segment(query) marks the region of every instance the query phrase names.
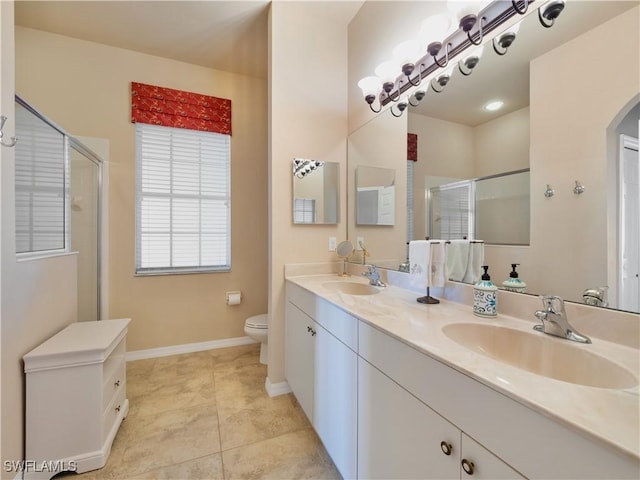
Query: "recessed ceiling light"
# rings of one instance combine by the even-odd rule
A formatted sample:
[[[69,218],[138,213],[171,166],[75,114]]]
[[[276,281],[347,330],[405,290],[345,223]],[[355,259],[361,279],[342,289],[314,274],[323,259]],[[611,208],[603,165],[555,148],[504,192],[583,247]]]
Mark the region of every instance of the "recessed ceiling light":
[[[487,103],[484,107],[484,109],[488,111],[495,111],[501,108],[504,104],[504,102],[502,101],[496,100],[498,101],[494,101]]]

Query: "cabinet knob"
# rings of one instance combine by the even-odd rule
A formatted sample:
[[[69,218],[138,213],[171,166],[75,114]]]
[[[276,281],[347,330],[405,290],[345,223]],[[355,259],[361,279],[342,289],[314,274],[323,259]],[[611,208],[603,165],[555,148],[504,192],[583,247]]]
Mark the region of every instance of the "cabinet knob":
[[[465,473],[469,475],[473,475],[474,471],[474,463],[464,458],[461,462],[462,469],[463,469]]]
[[[311,335],[314,336],[315,336],[317,332],[313,329],[311,329]]]
[[[118,412],[121,410],[121,406],[119,405],[115,407],[115,411]]]
[[[114,387],[116,387],[116,388],[120,386],[120,380],[116,380],[114,383]]]
[[[311,332],[312,330],[312,329],[309,325],[307,328],[307,332]]]
[[[448,456],[451,455],[452,451],[452,446],[451,444],[446,442],[447,441],[442,441],[440,445],[441,449],[444,454]]]

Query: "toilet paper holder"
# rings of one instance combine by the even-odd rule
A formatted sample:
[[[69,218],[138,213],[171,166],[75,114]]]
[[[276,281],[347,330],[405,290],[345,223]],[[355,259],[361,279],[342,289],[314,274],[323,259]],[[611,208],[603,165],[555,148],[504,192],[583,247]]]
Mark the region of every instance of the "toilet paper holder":
[[[242,296],[241,291],[229,291],[231,292],[226,292],[226,302],[228,306],[239,305],[241,302]]]

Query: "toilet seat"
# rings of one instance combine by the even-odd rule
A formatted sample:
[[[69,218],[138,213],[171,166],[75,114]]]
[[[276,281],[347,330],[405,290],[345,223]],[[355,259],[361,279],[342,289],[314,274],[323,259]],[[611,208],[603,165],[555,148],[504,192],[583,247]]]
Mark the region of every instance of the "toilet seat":
[[[261,314],[259,315],[253,316],[246,319],[245,324],[246,327],[265,330],[268,329],[267,318],[268,320],[268,314]]]

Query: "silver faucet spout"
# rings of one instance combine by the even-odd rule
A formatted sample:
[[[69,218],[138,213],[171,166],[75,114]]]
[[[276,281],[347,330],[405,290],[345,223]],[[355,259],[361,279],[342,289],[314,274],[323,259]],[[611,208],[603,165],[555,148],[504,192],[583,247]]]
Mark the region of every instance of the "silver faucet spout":
[[[535,317],[539,319],[542,323],[533,327],[536,331],[578,342],[587,344],[591,343],[590,338],[580,333],[569,324],[564,306],[564,300],[557,296],[550,296],[544,295],[539,297],[543,301],[544,310],[539,310],[534,313]]]
[[[380,275],[375,265],[368,265],[368,271],[361,274],[369,279],[369,283],[374,286],[385,287],[385,283],[380,280]]]

